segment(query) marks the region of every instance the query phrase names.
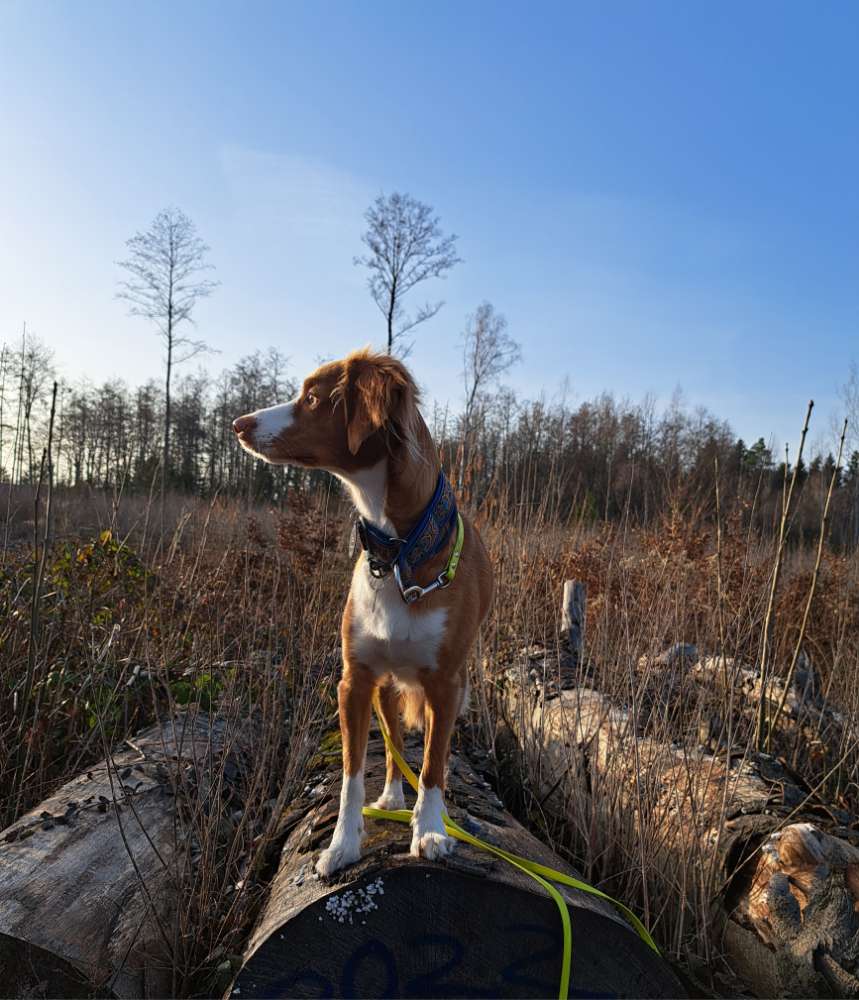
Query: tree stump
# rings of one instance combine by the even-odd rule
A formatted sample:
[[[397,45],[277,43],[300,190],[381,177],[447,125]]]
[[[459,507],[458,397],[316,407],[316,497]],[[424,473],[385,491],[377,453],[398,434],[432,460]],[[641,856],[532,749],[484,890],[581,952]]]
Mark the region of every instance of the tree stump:
[[[636,734],[631,716],[597,690],[575,686],[565,668],[564,653],[530,646],[505,673],[502,697],[505,716],[545,810],[563,821],[573,800],[602,787],[604,798],[625,808],[641,832],[657,829],[669,870],[691,856],[714,873],[714,906],[721,916],[728,956],[735,971],[762,996],[859,995],[859,833],[851,816],[820,800],[785,763],[768,754],[726,755],[661,742]],[[705,660],[691,669],[694,677],[713,674]],[[792,710],[794,699],[789,697],[786,710]]]
[[[286,841],[270,895],[248,945],[245,961],[229,995],[245,1000],[252,997],[556,997],[561,969],[562,933],[558,907],[534,881],[501,860],[462,843],[445,863],[409,857],[410,829],[405,823],[367,820],[363,859],[330,882],[318,878],[312,869],[320,848],[327,845],[336,817],[339,798],[339,753],[319,778],[310,798],[289,810],[307,810]],[[560,888],[570,908],[573,952],[570,996],[681,996],[684,991],[674,974],[607,903],[577,891]],[[574,871],[512,818],[490,788],[462,756],[451,756],[447,803],[452,818],[481,839],[574,875]],[[381,736],[372,734],[367,757],[368,802],[381,791],[384,781],[384,752]],[[421,741],[407,738],[406,757],[417,770],[420,761]]]
[[[62,788],[0,834],[0,972],[4,994],[75,997],[106,996],[131,997],[171,995],[169,939],[176,900],[175,867],[181,829],[175,803],[175,777],[185,775],[199,789],[216,759],[224,752],[225,724],[201,714],[184,714],[149,728],[124,743],[123,748]]]
[[[587,590],[585,584],[579,581],[566,581],[563,588],[561,634],[568,642],[570,653],[577,665],[582,661],[584,646]]]

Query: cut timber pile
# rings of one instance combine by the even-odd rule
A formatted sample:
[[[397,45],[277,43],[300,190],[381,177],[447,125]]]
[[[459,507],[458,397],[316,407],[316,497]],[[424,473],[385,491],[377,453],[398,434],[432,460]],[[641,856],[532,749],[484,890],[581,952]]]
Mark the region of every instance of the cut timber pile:
[[[236,997],[445,996],[556,997],[561,969],[561,923],[556,905],[535,882],[506,863],[461,842],[446,862],[429,862],[409,857],[410,827],[397,822],[367,820],[363,859],[329,883],[315,876],[312,864],[331,836],[339,802],[340,755],[334,755],[306,803],[293,803],[292,815],[304,813],[285,844],[270,895],[248,945],[244,964],[230,994]],[[684,990],[669,968],[645,945],[609,904],[581,892],[561,889],[569,905],[572,923],[573,957],[570,995],[681,996]],[[452,818],[477,837],[571,874],[575,873],[509,815],[487,784],[461,756],[451,757],[448,804]],[[381,791],[384,777],[384,753],[381,738],[372,734],[367,757],[368,801]],[[406,759],[418,770],[420,741],[407,739]]]
[[[88,997],[93,995],[125,997],[164,996],[171,994],[168,954],[177,897],[176,870],[177,851],[184,851],[176,805],[177,795],[194,794],[198,802],[209,792],[208,775],[215,773],[225,753],[225,723],[200,715],[183,715],[149,728],[124,743],[121,749],[66,785],[0,834],[0,968],[3,995]]]
[[[725,931],[725,947],[732,966],[761,996],[859,995],[859,834],[846,814],[821,802],[786,764],[767,754],[716,754],[657,741],[636,733],[631,717],[597,690],[572,685],[576,655],[531,647],[505,673],[502,699],[506,718],[545,810],[563,819],[571,802],[599,785],[644,830],[660,830],[662,850],[679,861],[695,856],[704,877],[709,879]],[[681,647],[674,662],[700,679],[718,680],[711,661],[686,664],[693,647]],[[784,713],[799,715],[803,697],[790,691]],[[740,677],[741,683],[752,683],[752,677]]]

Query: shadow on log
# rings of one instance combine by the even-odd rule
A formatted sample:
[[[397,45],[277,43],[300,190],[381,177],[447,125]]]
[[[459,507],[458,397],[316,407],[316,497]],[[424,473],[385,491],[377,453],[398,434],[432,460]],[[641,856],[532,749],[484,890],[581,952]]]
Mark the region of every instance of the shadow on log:
[[[338,874],[340,879],[329,883],[315,876],[312,864],[331,836],[339,801],[340,765],[338,752],[314,788],[307,810],[287,840],[268,900],[247,948],[245,962],[231,990],[232,997],[430,997],[556,997],[561,969],[562,933],[558,908],[535,882],[509,865],[461,842],[447,862],[429,862],[409,857],[410,827],[397,822],[367,820],[362,861]],[[669,966],[645,945],[609,904],[580,892],[563,889],[572,920],[573,957],[570,996],[664,997],[685,995]],[[475,836],[573,875],[574,871],[524,829],[505,810],[489,786],[462,757],[451,756],[448,800],[450,815]],[[384,781],[384,753],[380,735],[371,735],[367,758],[368,802],[380,792]],[[407,740],[406,758],[418,769],[421,750],[417,740]]]
[[[184,715],[151,727],[124,743],[122,748],[61,789],[0,834],[0,969],[3,996],[110,997],[166,996],[172,994],[169,955],[177,893],[175,861],[184,857],[176,806],[176,780],[204,795],[208,776],[224,751],[225,723],[203,715]]]
[[[702,870],[711,872],[715,906],[722,920],[728,957],[735,971],[762,996],[790,997],[820,995],[859,996],[859,834],[850,816],[820,800],[785,763],[767,754],[716,754],[657,741],[636,733],[631,717],[597,690],[574,686],[564,654],[530,647],[505,674],[502,699],[505,716],[545,810],[564,821],[573,802],[603,786],[603,797],[627,811],[641,836],[658,829],[661,852],[678,871],[693,857]],[[683,647],[675,660],[689,670],[694,647]],[[690,669],[694,680],[711,673],[707,660]],[[787,712],[799,696],[787,700]]]

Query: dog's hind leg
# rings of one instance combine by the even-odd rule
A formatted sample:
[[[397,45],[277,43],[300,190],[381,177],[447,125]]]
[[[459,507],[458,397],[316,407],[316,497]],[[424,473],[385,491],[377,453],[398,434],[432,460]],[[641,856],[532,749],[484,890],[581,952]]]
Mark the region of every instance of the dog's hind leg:
[[[321,875],[327,876],[359,859],[364,827],[362,812],[365,800],[364,770],[372,697],[376,681],[371,671],[362,665],[351,663],[347,660],[344,664],[343,677],[338,686],[338,701],[343,750],[343,778],[340,801],[340,810],[330,846],[322,852],[316,866],[316,871]]]
[[[424,680],[423,684],[426,695],[426,729],[424,759],[420,777],[417,801],[413,811],[412,824],[413,833],[410,851],[412,855],[434,859],[446,856],[454,849],[455,841],[446,834],[443,821],[445,772],[448,760],[451,735],[463,700],[463,683],[459,677],[443,677],[436,674]]]
[[[392,681],[388,681],[379,691],[379,703],[383,722],[396,749],[402,754],[403,750],[403,742],[400,719],[400,694]],[[402,784],[402,774],[386,744],[386,777],[384,789],[381,795],[373,804],[375,808],[393,810],[405,808]]]

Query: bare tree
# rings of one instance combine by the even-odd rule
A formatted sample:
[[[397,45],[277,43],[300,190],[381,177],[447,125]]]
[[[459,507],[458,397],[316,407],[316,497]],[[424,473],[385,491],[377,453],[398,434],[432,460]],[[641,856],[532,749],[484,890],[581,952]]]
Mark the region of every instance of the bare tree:
[[[503,314],[497,313],[490,302],[484,301],[468,319],[462,335],[463,349],[463,383],[465,395],[465,406],[462,419],[463,429],[463,440],[460,458],[459,485],[461,489],[464,476],[466,458],[476,407],[483,392],[498,381],[501,376],[521,360],[521,347],[507,332],[507,321]]]
[[[174,367],[209,349],[203,341],[193,340],[181,334],[178,330],[184,322],[193,323],[193,309],[199,299],[209,296],[218,283],[201,277],[202,273],[213,268],[205,261],[209,248],[198,236],[194,223],[179,209],[169,208],[159,212],[146,232],[139,232],[126,242],[130,256],[117,264],[131,276],[119,283],[118,297],[131,303],[130,314],[141,316],[155,324],[166,350],[164,433],[161,477],[163,501],[169,465],[171,408],[171,378]]]
[[[844,417],[849,421],[847,444],[847,448],[859,448],[859,366],[854,360],[850,365],[847,381],[838,389],[844,411]]]
[[[848,435],[848,454],[852,456],[859,452],[859,367],[854,360],[850,366],[848,380],[840,389],[839,394],[841,398],[844,410],[844,416],[848,425],[847,431]],[[852,515],[852,541],[854,545],[859,544],[859,480],[854,477],[851,482],[852,495],[851,499]]]
[[[364,215],[368,227],[361,237],[369,252],[365,256],[354,257],[354,263],[369,269],[368,285],[373,299],[385,318],[388,354],[392,353],[394,343],[420,324],[435,316],[444,302],[426,303],[412,316],[405,315],[402,306],[403,297],[418,284],[430,278],[444,278],[449,270],[462,260],[456,254],[456,235],[445,236],[431,207],[405,194],[395,192],[388,196],[380,195]]]
[[[18,461],[19,473],[19,482],[24,480],[24,451],[26,443],[27,460],[26,465],[26,476],[29,481],[34,482],[38,473],[38,464],[34,450],[33,437],[35,413],[40,402],[44,402],[47,397],[50,384],[54,377],[53,351],[38,338],[27,332],[25,324],[20,356],[19,405],[21,424]]]

